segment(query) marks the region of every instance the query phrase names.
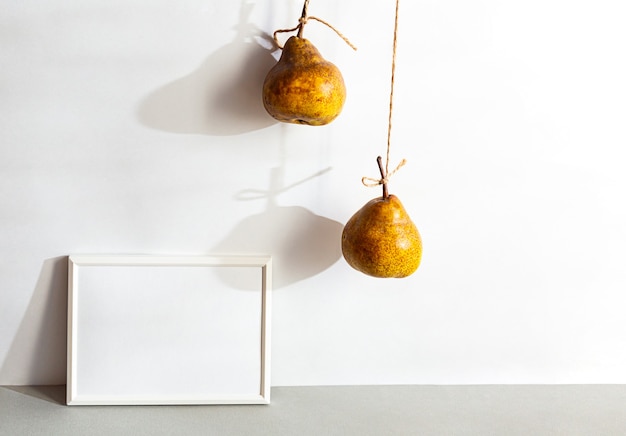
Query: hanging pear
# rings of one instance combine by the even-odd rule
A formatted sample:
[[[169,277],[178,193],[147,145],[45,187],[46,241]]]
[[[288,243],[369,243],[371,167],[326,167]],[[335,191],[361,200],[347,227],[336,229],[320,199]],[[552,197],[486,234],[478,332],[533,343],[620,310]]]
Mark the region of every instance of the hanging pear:
[[[348,220],[342,234],[342,252],[347,263],[355,269],[370,276],[382,278],[401,278],[409,276],[417,270],[420,264],[422,255],[422,241],[418,230],[400,201],[396,196],[388,194],[385,175],[381,163],[382,159],[378,156],[378,163],[383,183],[383,195],[368,202]]]
[[[285,44],[279,61],[268,73],[265,79],[263,87],[263,103],[266,110],[272,117],[282,122],[318,126],[327,124],[334,120],[341,112],[346,98],[346,90],[343,78],[338,68],[332,63],[324,59],[320,53],[310,41],[298,36],[291,36]]]

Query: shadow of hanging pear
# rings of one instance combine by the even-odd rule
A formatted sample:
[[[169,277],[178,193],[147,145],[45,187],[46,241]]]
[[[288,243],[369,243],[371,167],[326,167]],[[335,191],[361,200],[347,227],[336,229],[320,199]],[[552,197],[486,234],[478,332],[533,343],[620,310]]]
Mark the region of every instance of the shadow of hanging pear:
[[[194,71],[165,85],[151,93],[140,102],[136,116],[142,124],[153,129],[184,134],[201,134],[219,136],[235,135],[265,128],[277,122],[265,111],[262,101],[262,85],[267,72],[277,63],[272,53],[276,48],[272,37],[258,30],[253,24],[248,22],[254,4],[242,1],[239,23],[235,27],[237,34],[232,42],[213,53]]]
[[[341,255],[340,241],[343,224],[325,217],[317,215],[302,206],[279,206],[276,202],[277,195],[327,172],[330,168],[318,172],[294,184],[284,187],[282,167],[272,168],[270,175],[270,188],[266,191],[250,189],[242,191],[235,196],[239,201],[250,201],[260,199],[267,199],[267,207],[265,211],[248,217],[236,225],[228,235],[212,251],[219,253],[241,253],[268,254],[272,256],[273,268],[273,289],[279,289],[316,275],[327,269],[340,259]],[[227,271],[219,272],[221,280],[236,289],[251,290],[255,288],[238,279],[237,275]]]

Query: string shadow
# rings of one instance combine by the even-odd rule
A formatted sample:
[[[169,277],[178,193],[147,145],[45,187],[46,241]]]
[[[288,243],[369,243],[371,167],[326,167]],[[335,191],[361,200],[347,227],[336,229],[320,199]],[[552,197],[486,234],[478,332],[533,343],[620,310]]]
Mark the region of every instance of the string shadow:
[[[277,48],[272,37],[260,31],[255,25],[248,22],[254,4],[242,1],[239,23],[235,27],[237,33],[233,41],[210,55],[196,70],[153,91],[140,102],[137,112],[137,119],[145,126],[158,130],[183,134],[200,134],[216,136],[227,136],[240,134],[262,129],[277,123],[264,109],[262,101],[262,85],[267,73],[277,62],[272,54]]]
[[[284,288],[292,284],[316,275],[327,269],[340,259],[341,255],[340,239],[344,224],[318,215],[303,207],[297,206],[278,206],[274,199],[279,193],[324,174],[328,169],[319,172],[299,182],[287,187],[282,187],[282,168],[278,167],[271,170],[270,190],[266,191],[246,190],[237,194],[235,198],[240,201],[247,201],[264,198],[269,200],[265,211],[248,217],[236,225],[227,236],[214,247],[213,251],[231,253],[264,253],[272,255],[273,269],[272,283],[274,289]],[[231,287],[238,289],[253,290],[234,275],[224,273],[220,278]]]

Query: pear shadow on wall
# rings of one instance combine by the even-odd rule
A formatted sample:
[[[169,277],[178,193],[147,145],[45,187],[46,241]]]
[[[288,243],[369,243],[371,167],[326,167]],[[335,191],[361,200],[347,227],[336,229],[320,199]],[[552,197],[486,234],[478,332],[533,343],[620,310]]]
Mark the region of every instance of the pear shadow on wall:
[[[307,278],[317,275],[331,266],[341,257],[340,241],[343,224],[313,213],[307,209],[299,206],[278,206],[275,199],[279,193],[319,176],[331,169],[322,170],[301,181],[286,187],[282,187],[282,168],[278,167],[271,170],[270,190],[266,191],[249,189],[239,192],[235,198],[241,201],[246,201],[267,198],[268,204],[265,211],[248,217],[235,226],[229,234],[213,248],[215,252],[268,254],[272,256],[273,270],[272,284],[273,289],[283,288]],[[238,279],[235,274],[224,273],[219,276],[221,280],[235,289],[250,290],[254,289]]]
[[[67,300],[68,260],[67,256],[62,256],[45,260],[29,304],[0,371],[2,375],[18,381],[14,384],[45,385],[62,385],[66,383],[67,325]],[[57,398],[52,398],[55,403]]]
[[[277,123],[264,109],[262,101],[262,87],[266,74],[277,62],[272,54],[277,48],[272,37],[259,30],[247,20],[254,5],[243,1],[240,12],[240,21],[236,27],[237,35],[233,41],[210,55],[196,70],[161,87],[151,93],[140,102],[137,112],[137,117],[142,124],[153,129],[182,134],[201,134],[217,136],[227,136],[240,134],[262,129]]]

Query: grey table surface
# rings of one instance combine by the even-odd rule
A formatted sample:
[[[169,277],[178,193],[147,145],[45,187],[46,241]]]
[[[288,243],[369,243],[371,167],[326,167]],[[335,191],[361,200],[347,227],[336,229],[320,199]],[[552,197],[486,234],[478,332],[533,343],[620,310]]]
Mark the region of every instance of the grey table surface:
[[[526,435],[626,435],[626,385],[498,385],[476,386],[411,386],[280,387],[272,387],[272,401],[270,405],[223,406],[65,406],[65,386],[0,386],[0,435],[134,435],[426,435]]]

